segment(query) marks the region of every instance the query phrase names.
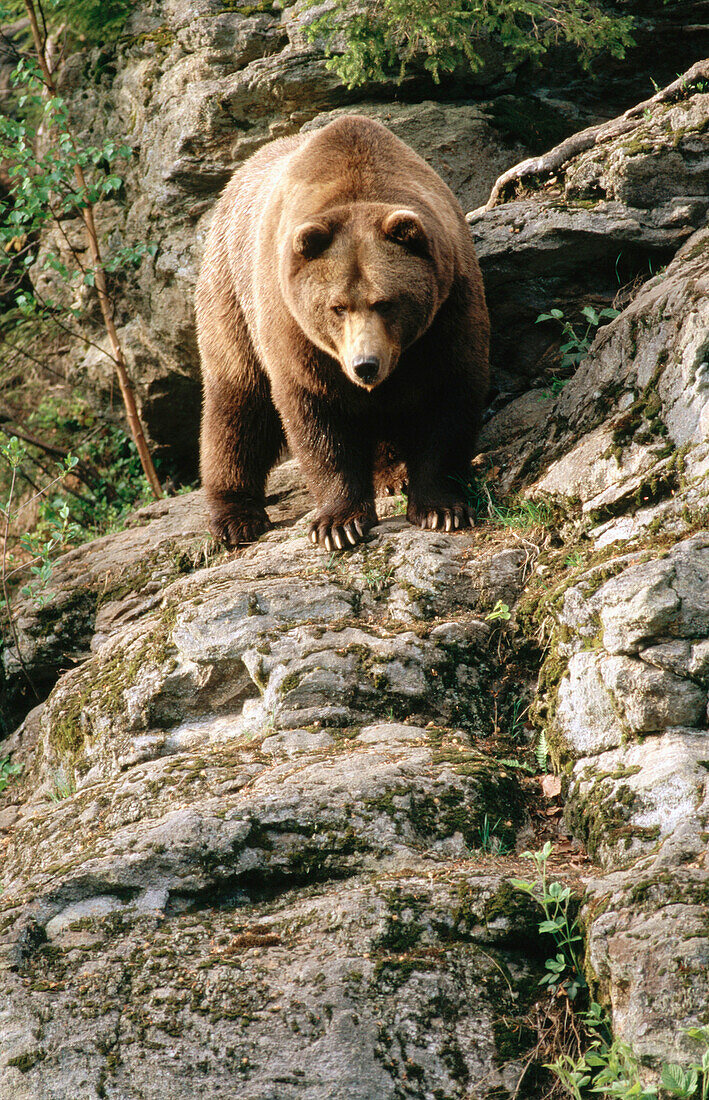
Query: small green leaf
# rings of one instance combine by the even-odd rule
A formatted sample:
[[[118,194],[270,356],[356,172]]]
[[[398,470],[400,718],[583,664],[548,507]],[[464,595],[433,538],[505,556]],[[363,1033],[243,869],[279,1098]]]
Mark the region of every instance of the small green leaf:
[[[498,600],[493,609],[486,617],[487,621],[505,620],[506,621],[511,619],[511,614],[509,606],[501,600]]]
[[[692,1096],[694,1089],[689,1092],[689,1087],[691,1083],[691,1075],[684,1070],[679,1064],[664,1064],[661,1073],[661,1080],[662,1086],[676,1096],[685,1097]],[[694,1074],[694,1088],[696,1088],[696,1071]]]

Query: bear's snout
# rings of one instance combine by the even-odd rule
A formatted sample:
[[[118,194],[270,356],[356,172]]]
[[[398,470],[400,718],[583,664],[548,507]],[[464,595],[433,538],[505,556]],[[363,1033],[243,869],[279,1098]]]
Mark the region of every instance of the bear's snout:
[[[387,331],[384,319],[372,308],[367,306],[349,310],[344,317],[344,324],[338,336],[338,357],[347,375],[356,385],[368,388],[373,388],[385,380],[393,368],[396,358],[396,349],[392,340]]]
[[[371,385],[376,381],[380,370],[380,359],[375,356],[368,357],[361,356],[353,358],[352,367],[357,378],[365,385]]]

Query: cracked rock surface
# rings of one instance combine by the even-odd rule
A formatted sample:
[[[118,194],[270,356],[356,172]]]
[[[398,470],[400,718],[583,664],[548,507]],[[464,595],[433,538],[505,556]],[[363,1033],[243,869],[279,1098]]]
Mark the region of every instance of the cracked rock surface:
[[[23,1097],[163,1096],[166,1079],[174,1096],[308,1097],[432,1095],[464,1096],[480,1078],[508,1091],[516,1083],[521,1064],[498,1050],[508,1013],[518,1016],[534,992],[540,959],[522,944],[535,916],[518,903],[508,904],[505,876],[485,870],[473,856],[491,822],[508,845],[526,827],[528,794],[518,769],[481,747],[493,724],[491,688],[497,674],[486,613],[502,595],[513,600],[523,585],[526,556],[511,548],[472,555],[476,534],[428,534],[395,517],[383,520],[368,544],[346,556],[313,551],[298,526],[273,531],[244,553],[172,580],[107,631],[98,619],[89,657],[61,676],[43,707],[33,711],[12,741],[16,759],[26,762],[23,796],[4,817],[2,1000],[14,1007],[0,1022],[4,1053],[0,1095]],[[192,511],[180,502],[169,522],[189,528]],[[161,532],[174,506],[161,518],[143,516]],[[51,1023],[45,1019],[46,997],[52,990]]]

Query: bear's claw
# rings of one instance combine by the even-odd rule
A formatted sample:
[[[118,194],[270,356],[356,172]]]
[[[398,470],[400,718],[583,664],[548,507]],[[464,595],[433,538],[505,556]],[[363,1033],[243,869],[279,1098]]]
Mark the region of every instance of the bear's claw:
[[[332,516],[320,516],[310,525],[309,536],[313,545],[322,547],[328,551],[339,550],[348,550],[355,546],[364,539],[376,520],[362,515],[342,520]]]
[[[419,508],[410,505],[407,516],[408,520],[422,529],[437,530],[449,532],[475,526],[475,521],[470,509],[464,504],[453,504],[434,507],[426,506]]]
[[[213,536],[231,549],[254,541],[272,526],[265,510],[232,511],[228,513],[223,510],[215,509],[211,516],[210,529]]]

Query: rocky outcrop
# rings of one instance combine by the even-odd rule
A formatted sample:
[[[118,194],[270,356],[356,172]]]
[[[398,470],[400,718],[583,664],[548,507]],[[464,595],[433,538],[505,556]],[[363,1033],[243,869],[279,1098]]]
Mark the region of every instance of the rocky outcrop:
[[[205,536],[208,520],[206,504],[200,492],[148,505],[132,514],[124,530],[73,550],[58,560],[40,600],[20,596],[12,605],[20,653],[10,638],[2,653],[2,672],[4,680],[3,723],[12,730],[32,705],[42,702],[55,683],[60,672],[85,659],[93,648],[119,627],[135,621],[142,613],[158,605],[166,582],[223,557],[221,549]],[[267,496],[272,522],[277,526],[303,515],[309,506],[304,486],[291,461],[274,470],[269,481]]]
[[[166,584],[110,626],[97,618],[91,656],[61,678],[41,712],[33,714],[15,739],[15,758],[27,764],[21,800],[1,820],[10,833],[3,867],[4,996],[14,1008],[2,1028],[5,1057],[0,1096],[163,1095],[166,1077],[156,1068],[171,1047],[170,1090],[176,1096],[212,1095],[237,1075],[244,1095],[394,1097],[407,1094],[465,1096],[478,1079],[511,1090],[521,1069],[506,1039],[534,992],[540,962],[524,941],[534,927],[534,912],[512,901],[506,879],[470,861],[475,849],[503,850],[526,825],[528,794],[516,761],[490,749],[493,691],[498,678],[493,629],[484,617],[502,596],[513,600],[525,576],[525,551],[504,550],[470,558],[476,535],[430,535],[395,517],[383,522],[373,540],[347,557],[311,551],[304,534],[290,528],[267,535],[249,552]],[[155,524],[189,525],[189,511],[176,501]],[[55,990],[51,1027],[40,1026],[46,990]],[[300,1054],[294,1058],[289,1045],[295,1030]],[[178,1054],[170,1037],[183,1036]]]
[[[429,864],[424,869],[394,870],[257,901],[244,892],[202,899],[185,910],[163,915],[159,898],[147,898],[126,917],[113,899],[76,906],[50,927],[51,942],[31,946],[22,967],[24,981],[13,988],[13,1016],[0,1007],[0,1022],[11,1067],[4,1072],[3,1096],[52,1100],[72,1096],[212,1097],[217,1094],[289,1100],[298,1097],[328,1098],[338,1090],[354,1100],[408,1096],[465,1096],[477,1081],[509,1093],[516,1079],[515,1066],[494,1067],[502,1043],[514,1043],[514,1027],[540,972],[522,945],[523,919],[499,915],[507,898],[499,876],[472,876]],[[38,1015],[49,987],[52,991],[52,1018],[39,1026]]]
[[[544,1083],[521,1070],[536,1041],[529,1014],[549,950],[538,934],[539,913],[508,881],[521,870],[518,852],[553,837],[583,870],[585,965],[591,991],[610,1011],[616,1036],[631,1042],[650,1078],[664,1062],[693,1056],[686,1028],[704,1021],[708,996],[707,880],[709,631],[707,260],[706,91],[692,88],[639,121],[632,149],[626,134],[572,157],[555,181],[473,219],[497,330],[512,350],[500,391],[537,385],[495,412],[483,431],[477,482],[470,487],[480,524],[468,533],[421,532],[404,521],[402,498],[390,499],[370,540],[347,555],[313,550],[305,537],[308,497],[292,462],[276,470],[268,505],[277,527],[245,551],[225,555],[206,538],[200,493],[161,502],[137,513],[128,530],[73,552],[56,564],[47,606],[15,604],[20,652],[41,699],[0,750],[24,768],[2,794],[3,890],[0,900],[0,1098],[240,1096],[246,1098],[539,1098]],[[142,271],[124,333],[144,379],[144,409],[194,383],[188,289],[211,200],[236,162],[271,136],[320,123],[348,104],[315,51],[304,45],[294,12],[225,12],[210,0],[187,6],[176,0],[139,14],[84,119],[89,132],[98,102],[141,136],[139,196],[125,223],[160,237],[156,266]],[[493,179],[506,155],[491,133],[492,103],[362,103],[428,156],[476,204],[476,177]],[[653,269],[618,301],[623,312],[601,331],[561,393],[540,379],[556,353],[535,313],[611,300],[618,251]],[[3,657],[17,717],[29,708],[15,646]],[[545,742],[559,777],[531,775],[534,743],[542,760]],[[81,87],[75,60],[64,73],[66,89]],[[470,171],[466,141],[479,150],[480,177]]]
[[[548,707],[553,713],[551,725],[555,756],[565,763],[568,785],[565,813],[569,826],[608,875],[590,881],[587,909],[589,964],[612,1007],[615,1030],[643,1057],[657,1060],[696,1053],[683,1028],[700,1021],[706,1008],[709,937],[706,926],[709,874],[706,864],[709,803],[707,764],[709,657],[709,538],[706,533],[680,541],[662,555],[646,551],[611,559],[606,566],[586,574],[565,592],[559,615],[559,654],[569,663]]]
[[[516,416],[516,402],[503,410],[501,423],[517,422],[518,436],[490,452],[507,487],[532,482],[530,493],[580,505],[599,547],[643,532],[680,531],[704,518],[709,455],[706,387],[708,314],[706,300],[708,274],[709,232],[704,228],[690,238],[667,268],[646,284],[619,317],[600,330],[586,358],[555,400],[540,390],[530,418],[526,407],[535,394],[520,399],[521,413]],[[482,442],[504,439],[494,419],[486,427]]]
[[[472,210],[468,217],[483,272],[493,323],[493,356],[498,390],[509,395],[525,389],[549,364],[550,327],[536,325],[537,317],[555,306],[573,321],[585,304],[599,308],[626,303],[641,283],[665,268],[680,247],[705,224],[709,205],[709,156],[705,134],[709,123],[708,64],[702,61],[647,103],[616,119],[571,137],[549,153],[525,161],[503,175],[492,193],[503,199],[512,192],[512,200]]]

